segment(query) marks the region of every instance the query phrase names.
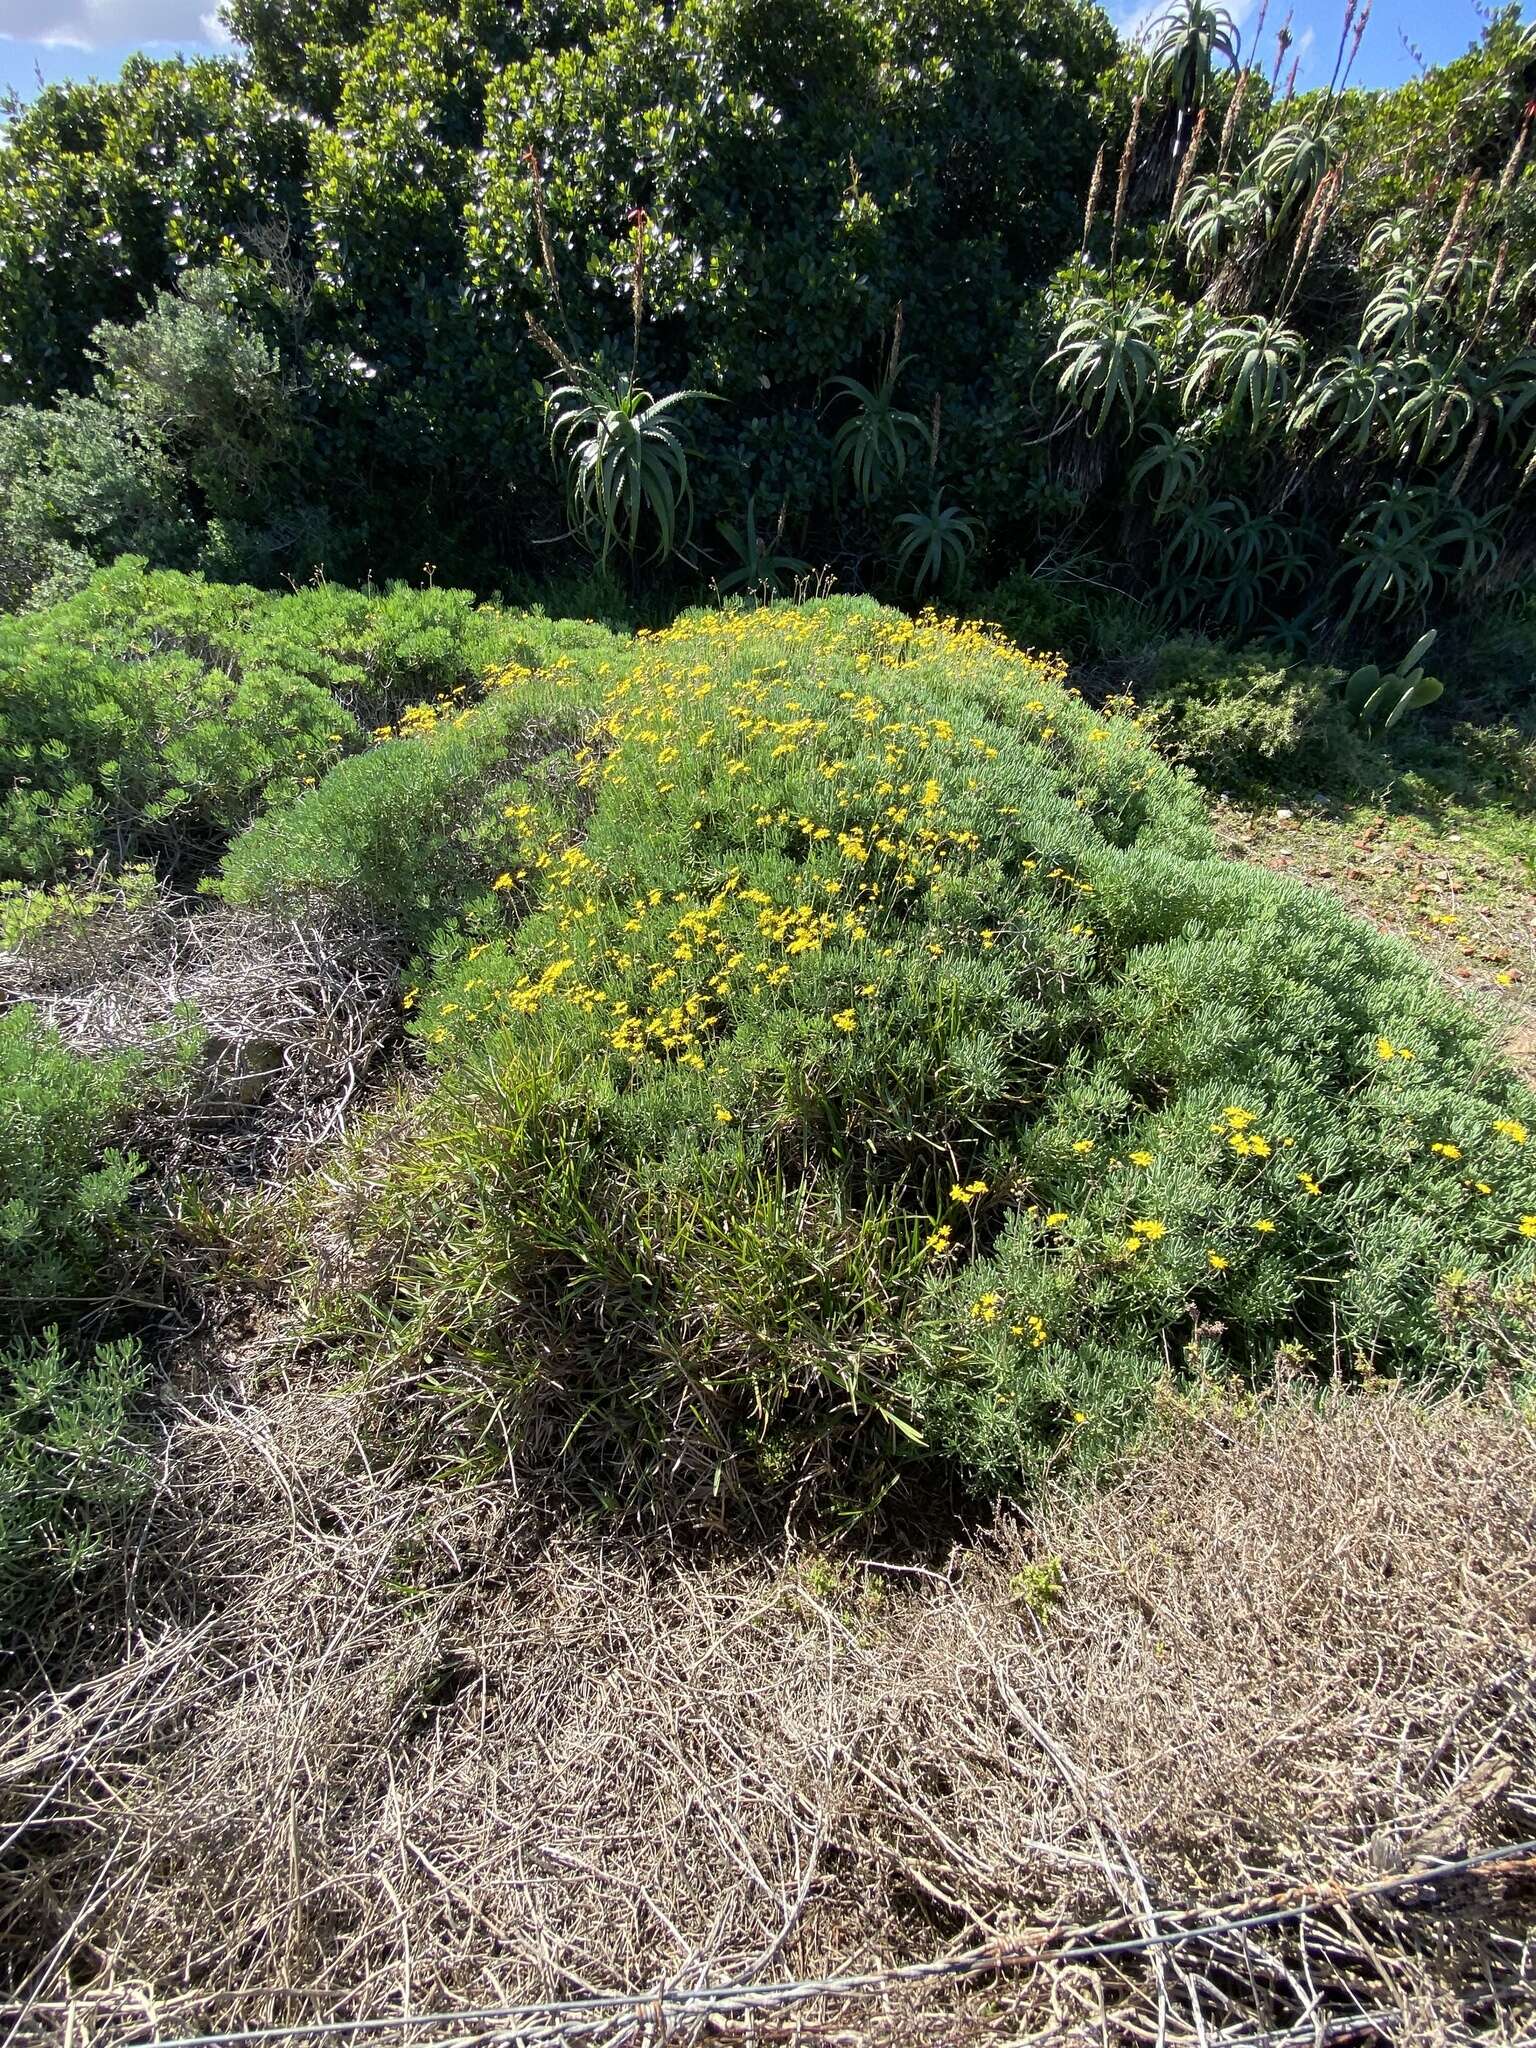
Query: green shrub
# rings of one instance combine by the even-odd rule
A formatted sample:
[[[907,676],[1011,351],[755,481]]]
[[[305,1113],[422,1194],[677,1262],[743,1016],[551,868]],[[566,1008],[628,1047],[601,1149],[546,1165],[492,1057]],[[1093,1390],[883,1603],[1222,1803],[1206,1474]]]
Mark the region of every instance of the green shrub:
[[[398,1252],[376,1314],[384,1356],[412,1361],[460,1422],[479,1405],[487,1445],[549,1431],[613,1489],[646,1499],[819,1485],[862,1497],[894,1458],[1008,1488],[1053,1460],[1099,1458],[1137,1428],[1163,1375],[1236,1374],[1262,1385],[1281,1346],[1329,1371],[1475,1372],[1480,1342],[1441,1308],[1449,1273],[1497,1286],[1536,1263],[1536,1107],[1414,957],[1293,883],[1215,858],[1199,798],[1129,719],[1097,716],[1062,687],[1062,671],[985,635],[840,603],[698,616],[634,645],[579,745],[541,764],[508,800],[502,915],[444,941],[414,1028],[441,1073],[419,1145],[372,1169],[371,1227]],[[506,697],[464,721],[501,733]]]
[[[257,821],[228,851],[218,883],[227,900],[283,906],[328,898],[420,949],[474,898],[493,892],[519,858],[519,838],[514,819],[521,779],[548,763],[567,804],[577,795],[566,755],[598,693],[587,673],[611,666],[595,658],[621,649],[602,627],[585,627],[572,634],[547,621],[506,619],[493,631],[501,652],[515,647],[517,656],[492,670],[490,695],[478,708],[459,708],[468,693],[462,686],[438,701],[414,705],[372,749],[340,763],[298,801]]]
[[[1056,586],[1019,567],[1006,576],[987,596],[982,609],[1019,648],[1080,656],[1090,650],[1091,628],[1086,606]]]
[[[1366,783],[1382,756],[1366,744],[1341,700],[1339,674],[1325,668],[1291,664],[1265,651],[1234,651],[1189,636],[1164,643],[1154,658],[1150,679],[1137,693],[1154,718],[1157,737],[1164,750],[1213,786],[1240,790],[1258,785],[1330,787]]]
[[[139,1347],[130,1339],[105,1342],[78,1352],[66,1345],[55,1326],[37,1336],[0,1345],[0,1626],[21,1626],[40,1606],[102,1560],[122,1514],[145,1490],[149,1465],[131,1411],[145,1379]]]
[[[291,793],[357,735],[356,724],[325,689],[248,632],[258,593],[216,588],[130,561],[98,574],[84,592],[44,612],[0,620],[0,876],[47,882],[77,861],[104,853],[118,860],[150,851],[217,844],[267,800]]]
[[[183,507],[178,477],[161,450],[124,415],[98,398],[68,395],[48,411],[15,406],[0,414],[0,601],[6,609],[61,599],[82,586],[99,563],[134,550],[165,564],[190,563],[196,541]]]
[[[279,485],[294,511],[323,506],[331,542],[306,551],[333,573],[418,575],[425,560],[487,588],[514,567],[544,571],[568,525],[538,429],[544,357],[526,328],[532,313],[580,363],[629,360],[635,243],[625,216],[645,209],[646,376],[658,391],[700,384],[731,402],[698,410],[695,480],[701,527],[792,498],[789,552],[819,561],[834,554],[833,470],[818,420],[832,378],[870,379],[903,300],[924,418],[941,387],[959,472],[992,350],[1028,291],[1075,243],[1094,149],[1095,91],[1116,46],[1105,15],[1086,0],[813,0],[622,0],[600,6],[467,8],[456,0],[375,9],[261,0],[239,9],[240,63],[130,63],[118,84],[49,88],[10,123],[0,214],[0,400],[46,407],[61,390],[85,389],[104,350],[188,483],[193,545],[209,548],[221,446],[266,457],[272,398],[288,393],[304,430],[255,476],[263,500]],[[268,553],[197,554],[200,567],[303,574],[304,549],[264,501],[253,529]],[[546,241],[564,281],[557,300],[534,221],[531,159],[544,166]],[[155,338],[132,350],[102,335],[147,309]],[[196,431],[152,401],[184,382]],[[814,550],[797,545],[805,517],[822,527]],[[223,274],[216,296],[196,280],[214,262]]]
[[[0,623],[0,877],[48,883],[82,860],[105,854],[115,860],[186,851],[205,857],[265,806],[292,800],[363,739],[361,720],[372,726],[424,697],[443,707],[478,694],[483,670],[595,660],[613,644],[602,626],[493,613],[460,591],[396,587],[373,596],[320,586],[282,597],[160,570],[131,559],[96,574],[79,593],[50,608]]]
[[[29,1005],[0,1012],[0,1371],[0,1628],[19,1623],[101,1558],[120,1512],[143,1484],[145,1461],[131,1406],[145,1378],[145,1361],[135,1338],[111,1334],[132,1320],[153,1226],[142,1205],[143,1163],[124,1143],[137,1114],[152,1104],[163,1117],[199,1048],[191,1029],[159,1054],[93,1058],[71,1050]]]
[[[112,1290],[104,1275],[106,1249],[125,1232],[139,1163],[112,1142],[132,1100],[140,1066],[133,1059],[94,1060],[71,1051],[28,1005],[0,1012],[0,1293],[13,1320],[60,1319]]]

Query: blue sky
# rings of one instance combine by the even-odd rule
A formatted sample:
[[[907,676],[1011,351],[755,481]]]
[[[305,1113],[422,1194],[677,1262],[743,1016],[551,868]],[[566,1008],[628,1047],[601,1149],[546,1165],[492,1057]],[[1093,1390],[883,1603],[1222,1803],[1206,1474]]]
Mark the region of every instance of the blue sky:
[[[226,45],[216,18],[217,0],[0,0],[0,87],[13,86],[26,98],[35,92],[39,72],[44,80],[113,76],[130,52],[204,54]],[[1354,81],[1366,85],[1395,85],[1416,68],[1403,39],[1417,45],[1429,63],[1443,62],[1461,53],[1479,34],[1480,21],[1472,0],[1375,0]],[[1293,0],[1271,0],[1259,51],[1268,69],[1273,53],[1274,33],[1290,8],[1293,12],[1293,56],[1300,55],[1299,86],[1326,84],[1336,52],[1344,0]],[[1151,0],[1149,5],[1111,1],[1111,9],[1122,28],[1161,11],[1164,0]],[[1250,33],[1258,16],[1260,0],[1227,0],[1234,14]]]

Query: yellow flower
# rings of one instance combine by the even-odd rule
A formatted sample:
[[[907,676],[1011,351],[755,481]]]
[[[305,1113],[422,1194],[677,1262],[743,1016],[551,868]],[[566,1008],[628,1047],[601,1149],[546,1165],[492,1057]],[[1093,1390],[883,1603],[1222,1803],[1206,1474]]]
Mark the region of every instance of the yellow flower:
[[[1522,1236],[1529,1238],[1536,1238],[1536,1214],[1525,1214],[1521,1219],[1519,1228]]]
[[[950,1198],[963,1205],[967,1205],[980,1196],[988,1192],[988,1184],[983,1180],[977,1179],[966,1185],[953,1184],[950,1191]]]
[[[1396,1055],[1396,1048],[1389,1038],[1382,1036],[1377,1038],[1376,1047],[1378,1057],[1384,1061],[1389,1061]]]
[[[1430,1147],[1431,1152],[1450,1160],[1459,1160],[1462,1156],[1460,1148],[1451,1143],[1441,1141],[1433,1143]]]
[[[714,1110],[715,1120],[722,1124],[728,1124],[734,1121],[733,1111],[723,1105],[716,1104]]]
[[[1492,1126],[1496,1133],[1509,1139],[1516,1144],[1526,1144],[1529,1135],[1526,1125],[1514,1119],[1497,1119]]]
[[[1136,1150],[1129,1153],[1128,1157],[1131,1163],[1140,1167],[1150,1166],[1153,1162],[1154,1155],[1150,1152],[1145,1150]]]
[[[1059,1211],[1050,1213],[1044,1218],[1046,1228],[1057,1228],[1068,1220],[1068,1213]]]
[[[1088,1416],[1084,1413],[1080,1411],[1074,1411],[1073,1418],[1074,1423],[1079,1424],[1086,1424],[1088,1420]]]
[[[1094,1148],[1094,1141],[1087,1139],[1081,1139],[1074,1142],[1071,1148],[1074,1154],[1085,1155],[1091,1152]]]
[[[1215,1252],[1208,1252],[1207,1256],[1209,1265],[1213,1271],[1224,1271],[1231,1265],[1229,1259]]]
[[[923,1248],[930,1256],[941,1257],[950,1250],[953,1236],[951,1228],[946,1225],[940,1225],[925,1238]]]
[[[402,998],[402,1010],[409,1010],[415,1007],[420,994],[419,987],[411,987]]]
[[[510,889],[514,886],[513,877],[506,872],[497,877],[491,886],[494,891],[502,891]]]
[[[1260,1233],[1271,1233],[1275,1231],[1276,1226],[1273,1220],[1266,1218],[1256,1219],[1253,1225],[1254,1230]]]
[[[1003,1297],[994,1291],[982,1294],[971,1306],[970,1311],[971,1319],[990,1324],[996,1321]]]
[[[1132,1222],[1131,1231],[1152,1243],[1166,1235],[1166,1225],[1155,1219],[1137,1219]]]
[[[846,1033],[853,1033],[857,1027],[857,1020],[855,1011],[849,1007],[834,1015],[832,1021],[835,1027]]]
[[[1320,1184],[1308,1172],[1300,1172],[1297,1176],[1298,1181],[1308,1195],[1319,1195],[1322,1191]]]

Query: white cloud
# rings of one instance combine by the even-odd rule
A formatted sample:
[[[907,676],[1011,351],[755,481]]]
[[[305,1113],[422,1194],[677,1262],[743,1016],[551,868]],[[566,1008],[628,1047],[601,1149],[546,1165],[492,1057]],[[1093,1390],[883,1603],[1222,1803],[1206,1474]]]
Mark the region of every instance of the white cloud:
[[[108,46],[163,44],[187,45],[229,41],[207,0],[0,0],[0,38],[87,50]]]

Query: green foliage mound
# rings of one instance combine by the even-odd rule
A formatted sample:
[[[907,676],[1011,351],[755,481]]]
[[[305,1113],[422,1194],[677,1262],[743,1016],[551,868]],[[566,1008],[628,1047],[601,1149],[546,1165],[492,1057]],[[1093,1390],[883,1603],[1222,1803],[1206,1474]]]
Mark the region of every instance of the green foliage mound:
[[[419,1139],[370,1173],[370,1218],[391,1282],[370,1307],[382,1356],[411,1362],[459,1424],[478,1416],[485,1449],[549,1438],[587,1459],[602,1488],[651,1499],[820,1485],[863,1498],[905,1460],[1002,1488],[1063,1457],[1094,1461],[1136,1429],[1165,1376],[1234,1375],[1262,1386],[1282,1354],[1319,1368],[1420,1375],[1485,1368],[1492,1357],[1456,1302],[1536,1269],[1536,1106],[1412,956],[1291,882],[1215,858],[1199,798],[1129,718],[1097,716],[1064,688],[1061,667],[970,629],[842,602],[687,617],[602,670],[513,680],[482,709],[391,744],[452,752],[480,725],[504,734],[508,699],[544,719],[552,688],[581,716],[582,740],[511,769],[466,863],[462,892],[407,1003],[439,1077]]]
[[[141,1353],[132,1339],[113,1340],[81,1350],[67,1345],[52,1325],[36,1339],[17,1339],[0,1346],[0,1620],[29,1611],[43,1589],[74,1583],[107,1552],[115,1519],[142,1494],[148,1462],[132,1421],[133,1404],[145,1381]]]
[[[133,1060],[94,1061],[72,1053],[29,1007],[19,1006],[0,1014],[0,1154],[4,1161],[4,1197],[0,1204],[0,1289],[13,1317],[34,1321],[67,1313],[75,1316],[95,1296],[104,1247],[124,1226],[138,1170],[135,1160],[109,1141],[132,1099]]]
[[[141,1163],[120,1143],[137,1097],[157,1082],[138,1059],[89,1059],[71,1050],[26,1006],[0,1013],[0,1296],[8,1338],[0,1347],[0,1622],[89,1563],[105,1540],[113,1515],[134,1490],[140,1467],[131,1410],[142,1376],[137,1348],[129,1341],[98,1343],[82,1333],[134,1271],[137,1221],[133,1207]]]
[[[1260,650],[1233,651],[1194,637],[1169,640],[1152,657],[1150,679],[1136,694],[1150,709],[1160,747],[1212,785],[1238,790],[1309,783],[1314,787],[1367,782],[1381,758],[1364,744],[1358,724],[1347,712],[1339,672],[1311,664],[1292,664]]]
[[[489,613],[463,591],[396,588],[370,595],[321,585],[280,597],[127,561],[98,574],[75,596],[39,611],[0,619],[0,879],[47,883],[89,858],[205,858],[264,807],[291,801],[376,726],[422,698],[448,706],[494,661],[536,660],[604,638],[600,628]]]

